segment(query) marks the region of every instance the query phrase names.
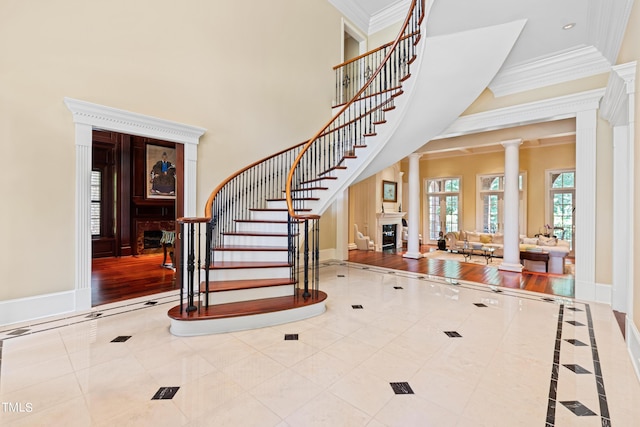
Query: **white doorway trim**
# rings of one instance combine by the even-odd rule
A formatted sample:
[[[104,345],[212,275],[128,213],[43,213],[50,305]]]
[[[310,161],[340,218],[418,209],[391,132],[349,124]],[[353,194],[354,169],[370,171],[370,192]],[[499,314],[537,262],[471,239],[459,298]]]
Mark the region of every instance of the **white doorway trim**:
[[[576,189],[576,223],[580,225],[576,238],[576,247],[575,298],[584,300],[610,303],[610,287],[605,285],[600,290],[595,281],[595,264],[596,190],[595,172],[596,168],[596,136],[597,114],[600,101],[606,90],[602,88],[565,96],[508,107],[460,117],[442,134],[434,139],[439,139],[504,128],[570,118],[576,118],[576,175],[580,179]]]
[[[91,243],[90,220],[90,179],[92,164],[92,129],[99,129],[169,141],[184,144],[184,216],[195,216],[196,208],[196,182],[197,148],[200,138],[206,130],[201,128],[143,115],[70,98],[64,98],[64,102],[72,114],[75,125],[76,168],[75,189],[75,259],[74,268],[75,272],[74,287],[75,298],[74,311],[81,311],[91,309]]]

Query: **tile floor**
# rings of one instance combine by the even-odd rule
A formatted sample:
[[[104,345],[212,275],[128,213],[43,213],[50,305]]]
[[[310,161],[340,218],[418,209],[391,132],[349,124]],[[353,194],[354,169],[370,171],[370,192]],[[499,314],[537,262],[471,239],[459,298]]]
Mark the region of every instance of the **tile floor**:
[[[168,331],[167,310],[177,302],[173,293],[99,307],[90,313],[0,328],[0,425],[7,426],[294,426],[632,426],[640,420],[640,385],[631,365],[619,328],[608,306],[462,282],[454,285],[438,278],[337,262],[324,264],[321,269],[321,288],[329,294],[326,314],[299,322],[256,330],[189,338],[173,337]]]

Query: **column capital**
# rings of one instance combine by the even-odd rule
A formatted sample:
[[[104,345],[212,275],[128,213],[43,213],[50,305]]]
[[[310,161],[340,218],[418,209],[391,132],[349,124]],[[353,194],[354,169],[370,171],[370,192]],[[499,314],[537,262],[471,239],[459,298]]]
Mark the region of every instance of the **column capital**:
[[[411,153],[408,157],[411,159],[419,159],[425,154],[423,153],[419,153],[413,152],[415,153]]]
[[[505,148],[512,146],[516,146],[516,147],[520,146],[523,142],[523,140],[521,139],[514,139],[510,140],[502,141],[500,144]]]

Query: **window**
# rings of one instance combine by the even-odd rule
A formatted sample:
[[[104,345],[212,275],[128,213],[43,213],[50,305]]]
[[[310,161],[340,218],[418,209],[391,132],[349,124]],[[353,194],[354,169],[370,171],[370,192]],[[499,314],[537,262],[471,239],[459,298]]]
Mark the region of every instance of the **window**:
[[[486,233],[499,233],[503,232],[504,220],[504,174],[495,174],[493,175],[482,175],[478,177],[478,191],[477,230]],[[520,202],[519,211],[519,228],[521,231],[526,229],[526,209],[525,202],[526,198],[525,176],[523,172],[519,176]]]
[[[550,209],[548,213],[548,223],[553,229],[553,234],[560,239],[569,241],[571,250],[573,250],[574,245],[575,203],[575,170],[562,170],[558,171],[548,171],[548,178],[549,203]]]
[[[427,181],[428,219],[429,239],[433,241],[438,239],[440,233],[454,232],[459,230],[459,222],[460,212],[459,208],[460,188],[460,178],[439,178]]]
[[[102,184],[102,172],[98,170],[93,170],[91,174],[91,207],[90,220],[91,236],[101,236],[101,225],[102,191],[101,192]]]

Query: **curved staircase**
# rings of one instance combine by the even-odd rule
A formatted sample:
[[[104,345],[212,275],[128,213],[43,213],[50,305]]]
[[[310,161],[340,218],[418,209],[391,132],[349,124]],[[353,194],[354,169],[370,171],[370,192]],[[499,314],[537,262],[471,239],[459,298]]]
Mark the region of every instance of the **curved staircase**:
[[[303,319],[323,313],[327,295],[319,289],[319,218],[339,193],[371,171],[372,165],[398,161],[447,127],[485,88],[502,64],[523,26],[523,22],[483,29],[483,38],[474,33],[439,37],[425,43],[424,0],[413,0],[401,30],[395,41],[346,63],[336,67],[337,99],[351,98],[338,106],[334,117],[309,140],[250,165],[228,178],[213,191],[207,202],[204,218],[183,218],[178,220],[180,230],[176,250],[179,255],[177,268],[181,284],[181,304],[169,310],[171,333],[184,336],[225,332],[266,326]],[[472,89],[431,116],[421,117],[421,108],[429,103],[428,112],[440,98],[431,98],[429,91],[444,86],[438,80],[423,82],[423,75],[433,80],[433,70],[440,67],[438,54],[462,43],[472,47],[469,56],[474,60],[482,53],[473,47],[482,42],[490,45],[493,53],[482,59],[488,65],[475,67]],[[470,74],[469,67],[449,72],[455,77]],[[424,49],[428,44],[437,55],[430,57]],[[354,75],[360,75],[364,84],[356,84]],[[429,56],[429,66],[425,62],[424,56]],[[387,146],[394,146],[390,155]],[[381,152],[387,157],[380,161]]]

